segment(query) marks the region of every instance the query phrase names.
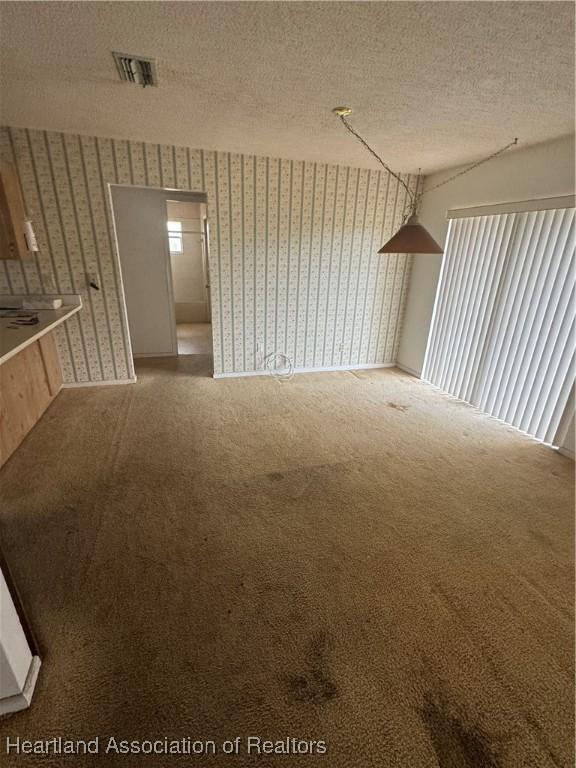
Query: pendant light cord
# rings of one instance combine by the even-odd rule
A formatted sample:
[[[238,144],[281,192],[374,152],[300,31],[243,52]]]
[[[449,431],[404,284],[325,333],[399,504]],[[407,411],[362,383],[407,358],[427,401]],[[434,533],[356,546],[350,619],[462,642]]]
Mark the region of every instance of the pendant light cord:
[[[475,162],[444,180],[426,189],[421,193],[420,198],[424,194],[443,186],[448,183],[463,175],[498,156],[510,148],[518,144],[518,138],[515,139],[500,149],[480,160]]]
[[[482,159],[475,162],[444,180],[418,193],[421,177],[419,171],[416,188],[416,193],[413,193],[400,175],[393,171],[382,159],[376,152],[350,124],[347,120],[345,115],[335,112],[345,127],[370,153],[382,166],[382,167],[402,184],[408,195],[410,203],[409,213],[404,216],[404,222],[409,215],[415,213],[422,197],[433,190],[443,186],[498,156],[510,148],[518,144],[518,138],[516,138],[505,146]]]
[[[350,133],[369,151],[384,168],[389,173],[400,182],[405,189],[410,199],[411,208],[415,208],[416,199],[414,195],[400,175],[393,171],[361,136],[355,130],[346,119],[345,115],[337,115],[343,124]]]

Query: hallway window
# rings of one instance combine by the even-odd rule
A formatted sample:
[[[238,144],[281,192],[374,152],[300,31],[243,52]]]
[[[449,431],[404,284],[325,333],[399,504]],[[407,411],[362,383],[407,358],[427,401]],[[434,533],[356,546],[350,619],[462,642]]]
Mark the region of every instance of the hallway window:
[[[182,223],[179,221],[172,221],[168,220],[167,224],[169,240],[169,249],[171,254],[183,254],[182,228]]]

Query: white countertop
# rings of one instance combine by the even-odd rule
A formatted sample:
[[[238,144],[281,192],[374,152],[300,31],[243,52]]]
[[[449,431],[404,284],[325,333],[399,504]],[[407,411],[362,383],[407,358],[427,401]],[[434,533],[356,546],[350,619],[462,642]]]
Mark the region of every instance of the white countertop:
[[[0,365],[18,353],[44,335],[50,332],[59,325],[67,320],[79,311],[82,306],[78,296],[78,303],[65,303],[61,308],[57,309],[29,310],[38,316],[39,322],[34,325],[10,328],[13,318],[7,317],[0,317]]]

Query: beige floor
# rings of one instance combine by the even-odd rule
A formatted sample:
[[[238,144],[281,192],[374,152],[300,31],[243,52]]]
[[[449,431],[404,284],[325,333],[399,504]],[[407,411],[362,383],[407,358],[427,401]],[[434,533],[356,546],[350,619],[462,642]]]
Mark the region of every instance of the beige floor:
[[[210,323],[179,323],[177,326],[177,333],[178,355],[211,355],[213,350],[212,341],[212,327]]]
[[[573,463],[567,459],[394,369],[304,375],[283,382],[267,377],[213,380],[210,357],[195,356],[139,362],[137,385],[64,390],[0,474],[2,545],[40,641],[44,659],[32,708],[0,722],[0,751],[7,735],[38,739],[58,735],[77,737],[232,739],[242,737],[325,739],[329,756],[175,758],[143,756],[0,759],[4,766],[118,766],[166,768],[172,765],[337,768],[565,768],[573,766]]]

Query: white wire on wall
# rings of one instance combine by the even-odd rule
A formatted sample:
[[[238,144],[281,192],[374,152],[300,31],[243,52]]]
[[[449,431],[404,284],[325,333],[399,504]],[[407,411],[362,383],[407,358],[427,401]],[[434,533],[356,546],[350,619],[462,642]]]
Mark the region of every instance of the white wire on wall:
[[[281,380],[287,380],[292,378],[294,374],[294,367],[291,358],[283,353],[278,352],[274,352],[267,355],[264,359],[264,367],[270,374],[274,378]]]
[[[454,219],[450,222],[448,238],[423,371],[423,378],[447,392],[547,443],[553,443],[574,384],[574,294],[576,286],[574,228],[575,208],[560,209]]]

